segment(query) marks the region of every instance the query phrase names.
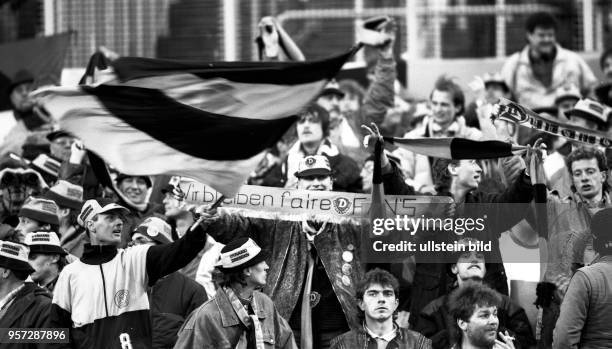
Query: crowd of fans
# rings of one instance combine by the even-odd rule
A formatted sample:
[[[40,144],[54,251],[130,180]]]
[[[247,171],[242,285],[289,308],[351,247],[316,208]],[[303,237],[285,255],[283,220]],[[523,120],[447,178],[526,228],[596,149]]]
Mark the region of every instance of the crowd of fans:
[[[499,140],[532,146],[526,155],[484,161],[435,159],[386,144],[381,159],[385,194],[447,196],[456,204],[447,216],[476,214],[462,204],[490,204],[494,224],[474,236],[462,237],[459,243],[492,241],[492,252],[461,252],[451,255],[451,263],[369,263],[360,251],[362,229],[358,222],[256,218],[213,208],[189,206],[179,185],[165,178],[114,173],[115,191],[100,183],[80,140],[52,125],[43,111],[37,109],[27,94],[35,88],[35,78],[24,70],[16,75],[9,91],[15,118],[26,132],[10,134],[0,148],[0,328],[69,328],[69,343],[1,344],[6,348],[297,348],[521,348],[608,347],[612,345],[611,317],[612,249],[609,150],[538,132],[489,117],[499,97],[510,98],[552,120],[612,136],[612,49],[601,54],[600,65],[606,80],[600,83],[581,56],[556,43],[557,21],[547,13],[534,13],[526,23],[527,46],[507,59],[500,72],[483,72],[479,94],[469,104],[459,84],[447,75],[439,78],[426,101],[405,101],[395,86],[394,32],[384,45],[373,48],[377,54],[368,88],[352,80],[330,81],[314,104],[305,109],[293,129],[269,152],[250,178],[248,184],[318,191],[371,192],[374,167],[374,143],[386,136],[413,138],[459,137],[474,140]],[[511,299],[499,245],[499,237],[506,231],[523,246],[537,246],[539,237],[548,240],[548,266],[533,297],[540,314],[535,332],[524,309]],[[532,203],[540,188],[545,191],[548,235],[537,232],[535,220],[528,212],[495,211],[498,203]]]

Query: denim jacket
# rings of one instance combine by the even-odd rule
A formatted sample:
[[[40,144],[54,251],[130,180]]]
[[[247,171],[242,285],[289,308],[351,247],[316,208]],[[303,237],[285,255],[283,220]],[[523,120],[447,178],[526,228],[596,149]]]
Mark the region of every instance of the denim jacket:
[[[330,349],[377,349],[377,342],[364,329],[362,325],[359,329],[350,331],[342,335],[335,338],[331,343]],[[386,348],[389,349],[428,349],[432,348],[431,340],[419,333],[405,328],[397,327],[396,337],[389,342]]]
[[[189,348],[201,348],[230,349],[235,348],[245,329],[231,304],[227,295],[221,287],[216,293],[215,297],[193,311],[178,333],[178,340],[175,345],[174,349]],[[265,348],[280,348],[297,349],[292,331],[287,322],[276,310],[271,299],[263,293],[255,291],[252,300],[255,304],[262,329]]]

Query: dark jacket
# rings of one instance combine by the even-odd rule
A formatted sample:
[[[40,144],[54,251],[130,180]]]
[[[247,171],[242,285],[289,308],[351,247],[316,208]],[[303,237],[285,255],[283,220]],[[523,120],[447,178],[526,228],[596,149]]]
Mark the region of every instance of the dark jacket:
[[[179,332],[175,349],[209,348],[222,349],[234,349],[245,329],[233,308],[225,291],[221,287],[217,292],[215,297],[202,305],[191,314]],[[292,331],[287,322],[277,311],[271,299],[261,292],[254,291],[252,300],[256,305],[258,317],[262,328],[264,345],[268,349],[277,348],[297,349]]]
[[[419,315],[414,329],[432,340],[433,349],[442,349],[449,348],[452,341],[460,336],[453,318],[449,311],[447,302],[449,296],[444,296],[434,300],[424,307]],[[525,312],[521,307],[512,301],[508,296],[501,295],[502,302],[498,310],[497,314],[499,321],[499,331],[503,332],[507,329],[509,333],[517,339],[514,343],[516,348],[528,348],[532,345],[536,344],[529,321]]]
[[[463,235],[462,237],[473,237],[486,242],[491,241],[491,252],[487,253],[486,260],[492,262],[487,265],[486,283],[502,294],[508,295],[507,279],[501,257],[498,240],[502,232],[509,229],[526,216],[528,205],[516,205],[516,203],[528,203],[534,198],[534,190],[528,177],[523,173],[505,191],[498,193],[487,193],[476,191],[467,194],[465,201],[466,205],[457,205],[456,216],[467,217],[480,217],[487,216],[484,230]],[[416,256],[417,263],[411,297],[419,302],[411,302],[409,309],[411,314],[419,314],[423,306],[435,299],[448,293],[455,279],[449,277],[444,263],[420,263],[419,255]],[[426,258],[439,258],[439,261],[448,261],[452,254],[441,252],[437,254],[429,252]],[[450,242],[460,237],[452,233],[451,236],[435,235],[430,238],[435,241],[443,240]],[[413,326],[416,317],[411,317],[410,322]],[[474,204],[490,203],[495,205],[474,205]]]
[[[362,325],[359,329],[352,330],[332,340],[330,347],[330,349],[377,349],[377,343],[364,329]],[[432,348],[431,344],[431,340],[419,333],[405,328],[398,327],[396,337],[389,342],[386,348],[389,349],[427,349]]]
[[[175,272],[157,281],[150,291],[149,295],[153,334],[153,348],[159,349],[164,348],[172,348],[177,340],[177,335],[178,331],[190,313],[204,303],[208,298],[204,288],[199,284],[193,280],[186,277],[179,272]]]
[[[48,322],[51,303],[51,296],[47,291],[31,282],[26,282],[23,287],[17,294],[13,302],[6,311],[5,315],[0,320],[0,328],[48,328]],[[0,346],[4,349],[25,349],[46,348],[47,344],[21,343],[4,343]]]
[[[296,307],[305,278],[308,260],[308,241],[302,228],[302,222],[298,222],[274,219],[244,217],[240,215],[221,213],[219,220],[210,227],[209,232],[217,242],[225,243],[247,235],[256,241],[259,246],[270,252],[268,278],[264,292],[272,298],[281,316],[288,320]],[[314,245],[344,313],[348,325],[352,328],[360,327],[357,319],[358,309],[355,300],[355,286],[365,273],[362,263],[361,248],[361,226],[349,222],[344,224],[328,223],[324,230],[314,238]],[[353,258],[351,262],[343,262],[342,255],[344,251],[352,253]],[[343,264],[350,264],[349,275],[345,275],[342,270]]]

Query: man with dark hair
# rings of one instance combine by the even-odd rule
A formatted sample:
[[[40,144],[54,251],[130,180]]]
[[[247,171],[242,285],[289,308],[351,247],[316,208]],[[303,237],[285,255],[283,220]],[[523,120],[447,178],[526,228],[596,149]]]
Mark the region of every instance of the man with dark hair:
[[[217,291],[215,298],[205,303],[193,312],[179,332],[175,349],[216,347],[248,349],[255,348],[297,348],[291,329],[285,319],[279,314],[270,298],[258,290],[267,284],[268,266],[265,261],[268,256],[254,241],[248,238],[241,238],[228,243],[221,251],[221,258],[217,265],[221,275],[220,287]]]
[[[147,290],[163,277],[176,271],[191,261],[204,246],[206,239],[206,228],[211,217],[209,212],[203,212],[201,217],[181,239],[168,244],[152,246],[145,245],[126,248],[118,248],[121,242],[123,223],[123,216],[129,210],[109,200],[100,198],[86,201],[78,218],[80,224],[87,229],[91,243],[85,245],[82,257],[66,266],[60,275],[55,288],[50,320],[53,327],[62,328],[70,328],[70,344],[57,344],[57,348],[86,348],[91,349],[113,347],[150,348],[152,339],[149,305]]]
[[[431,114],[423,122],[422,126],[407,133],[403,138],[419,138],[428,137],[432,138],[449,137],[457,137],[477,140],[482,138],[482,133],[478,129],[467,126],[463,114],[465,107],[465,97],[460,87],[457,83],[445,76],[441,76],[436,82],[430,96]],[[432,172],[433,158],[406,151],[397,151],[393,153],[403,158],[408,176],[411,180],[411,184],[417,192],[435,194]]]
[[[65,256],[68,254],[61,248],[59,239],[56,233],[51,231],[42,231],[40,232],[34,232],[26,234],[25,243],[29,248],[29,263],[35,271],[31,275],[32,280],[45,289],[52,293],[60,273],[67,263]]]
[[[399,291],[399,283],[395,277],[387,271],[376,268],[367,272],[356,286],[356,300],[361,311],[359,315],[363,322],[362,327],[343,334],[332,341],[331,348],[336,349],[364,348],[371,349],[420,349],[431,348],[431,341],[418,333],[398,326],[394,321],[399,303],[398,295]]]
[[[572,278],[562,303],[559,317],[554,331],[553,348],[598,348],[609,347],[612,342],[612,333],[610,326],[612,319],[612,304],[609,299],[612,289],[612,208],[606,208],[594,214],[591,224],[591,232],[593,236],[593,247],[599,256],[591,264],[577,270]]]
[[[433,343],[433,348],[441,349],[450,347],[450,338],[457,338],[456,328],[448,307],[449,293],[432,301],[421,311],[416,322],[414,329],[431,339]],[[500,300],[498,310],[499,328],[503,330],[507,329],[509,333],[516,336],[516,343],[518,348],[528,348],[536,343],[525,311],[507,296],[499,294]],[[485,252],[467,251],[468,242],[478,243],[477,239],[466,238],[458,241],[461,245],[466,247],[466,252],[454,252],[456,262],[449,265],[448,271],[456,280],[457,286],[461,287],[471,281],[482,285],[487,269]]]
[[[549,107],[554,106],[555,90],[565,84],[575,84],[582,92],[591,88],[597,83],[597,79],[584,60],[577,54],[561,47],[556,41],[557,22],[551,14],[543,12],[539,12],[531,15],[526,22],[526,35],[528,43],[523,50],[514,54],[508,58],[502,69],[502,75],[513,93],[517,102],[530,108]]]
[[[51,298],[48,292],[31,282],[25,282],[29,274],[34,271],[28,262],[28,251],[25,245],[0,240],[0,328],[44,328],[48,327],[49,310],[51,306]],[[11,344],[3,343],[1,348],[12,349],[30,349],[46,347],[46,344],[26,343],[15,343]]]
[[[488,287],[481,284],[470,282],[452,292],[448,300],[447,305],[453,320],[453,324],[460,335],[452,339],[453,344],[452,349],[468,349],[477,348],[490,349],[494,348],[505,349],[515,349],[513,344],[514,338],[507,333],[498,332],[499,327],[498,310],[501,301],[498,293]]]
[[[328,139],[330,127],[330,116],[326,109],[316,104],[308,107],[304,112],[300,114],[297,126],[298,141],[288,152],[287,159],[283,164],[281,169],[282,173],[282,180],[286,188],[295,188],[297,184],[298,180],[295,174],[298,169],[299,164],[306,156],[313,155],[322,155],[328,158],[330,164],[335,176],[334,185],[334,190],[340,191],[359,192],[362,186],[358,165],[353,159],[341,153],[337,146]]]
[[[605,156],[602,151],[594,147],[582,146],[574,149],[566,158],[566,165],[572,185],[570,196],[562,197],[555,192],[548,193],[547,206],[548,236],[543,237],[547,239],[548,253],[548,261],[537,296],[536,305],[542,308],[542,321],[541,342],[548,346],[552,345],[553,335],[553,330],[559,314],[560,305],[567,288],[568,282],[578,267],[590,263],[594,257],[592,239],[589,223],[595,213],[612,205],[606,182],[608,171]],[[543,292],[547,288],[551,292]]]

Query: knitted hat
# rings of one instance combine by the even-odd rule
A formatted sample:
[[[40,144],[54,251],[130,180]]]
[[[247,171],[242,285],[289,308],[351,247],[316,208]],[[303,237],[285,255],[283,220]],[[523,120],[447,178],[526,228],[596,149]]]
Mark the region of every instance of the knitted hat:
[[[28,259],[28,248],[24,245],[7,241],[0,241],[0,267],[6,268],[10,270],[25,271],[29,274],[33,273],[34,269],[30,265]]]
[[[229,243],[222,248],[220,252],[220,259],[215,265],[223,272],[231,272],[240,270],[257,264],[267,259],[268,253],[262,249],[251,238],[240,238]]]
[[[34,253],[51,254],[67,255],[67,252],[61,247],[59,239],[56,233],[52,231],[41,231],[39,232],[32,232],[27,234],[25,238],[25,244],[29,246],[30,250],[29,253],[32,254]]]
[[[162,244],[166,244],[172,242],[172,237],[171,233],[172,229],[168,223],[161,219],[157,217],[149,217],[142,222],[133,233],[132,240],[134,240],[140,236],[146,237],[158,243]]]
[[[55,201],[58,206],[65,207],[76,210],[80,210],[83,204],[83,190],[82,186],[74,184],[64,180],[59,180],[56,185],[50,188],[44,196],[47,200],[48,199]]]
[[[51,200],[41,198],[29,197],[25,202],[19,211],[18,216],[25,217],[33,219],[42,223],[46,223],[54,225],[59,225],[57,214],[58,208],[55,202]]]
[[[150,176],[144,176],[130,175],[122,173],[118,173],[116,178],[115,179],[116,184],[119,185],[121,182],[122,181],[127,178],[136,177],[143,178],[146,183],[147,187],[152,187],[152,180]]]
[[[122,206],[117,204],[110,199],[102,198],[97,198],[88,200],[84,203],[80,213],[77,219],[78,224],[85,227],[85,223],[91,219],[95,216],[99,214],[106,213],[110,211],[117,210],[121,211],[124,213],[129,213],[128,209]]]
[[[299,163],[298,170],[295,174],[296,177],[299,178],[316,175],[326,176],[327,175],[331,176],[332,172],[328,158],[322,155],[305,156]]]

